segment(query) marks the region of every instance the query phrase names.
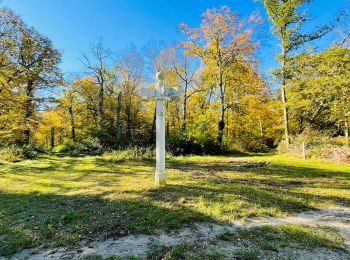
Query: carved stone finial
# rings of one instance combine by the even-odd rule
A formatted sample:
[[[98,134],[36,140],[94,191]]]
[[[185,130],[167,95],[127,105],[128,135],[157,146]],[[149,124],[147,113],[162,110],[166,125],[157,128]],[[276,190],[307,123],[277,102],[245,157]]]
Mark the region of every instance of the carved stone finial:
[[[156,77],[157,80],[159,81],[163,81],[165,78],[165,76],[163,72],[157,72]]]

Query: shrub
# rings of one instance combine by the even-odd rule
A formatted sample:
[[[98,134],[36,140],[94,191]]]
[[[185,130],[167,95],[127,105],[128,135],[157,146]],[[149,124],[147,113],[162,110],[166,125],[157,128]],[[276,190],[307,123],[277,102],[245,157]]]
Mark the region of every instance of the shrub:
[[[151,159],[155,157],[155,151],[149,148],[135,147],[131,147],[123,150],[118,150],[110,152],[105,152],[101,158],[105,161],[112,162],[117,162],[131,160],[136,160]]]
[[[300,135],[291,137],[291,142],[287,151],[284,139],[282,140],[278,146],[277,151],[281,154],[286,153],[291,154],[298,157],[302,157],[302,148],[303,142],[305,143],[306,157],[311,158],[315,158],[324,159],[339,163],[350,163],[350,148],[342,144],[342,139],[338,137],[333,138],[327,133],[322,133],[311,129],[307,129]]]
[[[316,157],[323,159],[330,160],[337,163],[350,163],[350,148],[345,146],[341,146],[343,147],[325,147],[320,149],[318,154],[316,154]]]
[[[170,135],[167,141],[167,149],[172,155],[176,156],[181,155],[196,154],[200,155],[205,154],[213,155],[214,154],[218,154],[224,152],[220,148],[215,141],[210,138],[199,138],[189,137],[186,133],[182,133],[177,135]]]
[[[25,145],[27,146],[22,146],[20,149],[21,154],[20,156],[25,159],[33,159],[37,158],[39,153],[41,153],[45,152],[42,148],[31,145]]]
[[[0,161],[11,162],[18,162],[25,159],[35,159],[38,155],[40,152],[44,152],[43,150],[37,147],[31,145],[21,146],[16,146],[14,145],[12,146],[0,148]]]
[[[240,142],[240,150],[251,152],[261,152],[266,151],[269,147],[267,146],[267,142],[268,143],[266,139],[262,137],[248,136],[249,135],[241,137],[242,140],[244,140]]]
[[[57,145],[57,146],[53,148],[52,152],[58,153],[62,153],[66,152],[73,151],[76,147],[73,141],[70,140],[63,143],[64,144]]]
[[[89,137],[82,140],[75,146],[74,150],[71,151],[74,153],[84,153],[92,155],[101,155],[104,151],[104,149],[98,138]]]
[[[18,152],[15,147],[8,147],[4,148],[1,148],[0,151],[0,161],[9,162],[17,162],[22,160],[19,155]]]

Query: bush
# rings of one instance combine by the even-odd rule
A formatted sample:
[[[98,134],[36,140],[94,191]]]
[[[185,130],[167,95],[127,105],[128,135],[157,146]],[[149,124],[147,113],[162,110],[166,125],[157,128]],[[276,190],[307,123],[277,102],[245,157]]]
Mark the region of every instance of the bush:
[[[12,146],[0,148],[0,161],[11,162],[17,162],[21,161],[25,159],[33,159],[37,158],[38,154],[45,151],[37,147],[31,145],[21,146],[14,146],[16,145]]]
[[[241,139],[245,141],[240,142],[239,148],[244,151],[251,152],[263,152],[269,150],[267,149],[272,147],[268,147],[267,143],[268,143],[266,139],[262,137],[248,136],[241,136]]]
[[[0,161],[7,162],[17,162],[22,160],[19,155],[18,152],[15,147],[9,147],[5,148],[1,148],[0,151]]]
[[[224,151],[220,148],[217,143],[210,138],[204,138],[202,139],[190,137],[185,134],[180,134],[178,135],[171,135],[167,140],[167,149],[173,156],[184,155],[195,154],[199,155],[206,154],[210,155],[219,154]]]
[[[75,154],[80,153],[83,153],[91,155],[100,155],[105,151],[103,147],[98,138],[89,137],[82,140],[76,145],[74,149],[70,150]]]
[[[102,156],[102,160],[110,162],[117,162],[131,160],[137,160],[150,159],[155,158],[155,151],[149,148],[135,147],[131,147],[124,150],[120,150],[109,152],[105,152]]]
[[[343,145],[342,139],[338,137],[333,138],[327,133],[322,133],[311,129],[307,129],[300,135],[291,137],[288,151],[287,151],[285,142],[283,139],[278,146],[277,150],[279,154],[287,153],[298,157],[302,157],[302,146],[305,142],[306,158],[315,158],[324,159],[339,163],[350,163],[350,148]]]
[[[317,153],[316,157],[323,159],[330,160],[337,163],[350,163],[350,148],[345,146],[341,146],[343,147],[325,147],[320,149],[319,153]]]
[[[57,146],[53,148],[52,152],[59,153],[69,152],[74,150],[76,147],[73,141],[66,141],[66,142]]]

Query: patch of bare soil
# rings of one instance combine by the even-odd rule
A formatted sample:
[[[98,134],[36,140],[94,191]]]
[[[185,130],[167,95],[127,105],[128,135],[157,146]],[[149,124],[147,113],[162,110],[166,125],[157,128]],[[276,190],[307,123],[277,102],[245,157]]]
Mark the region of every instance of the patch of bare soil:
[[[346,248],[350,253],[350,207],[342,206],[335,207],[326,209],[321,209],[317,211],[309,211],[295,215],[283,218],[271,218],[253,219],[249,221],[246,225],[251,226],[271,225],[282,224],[296,224],[314,226],[325,226],[335,228],[343,237]]]
[[[325,249],[310,250],[290,247],[284,248],[275,253],[275,257],[283,259],[330,259],[350,259],[350,207],[342,206],[332,208],[306,212],[283,218],[268,218],[252,219],[244,223],[236,223],[229,225],[209,224],[196,224],[192,227],[187,227],[171,233],[162,233],[158,235],[128,235],[120,238],[103,240],[99,239],[92,241],[83,241],[74,249],[57,248],[49,250],[31,249],[22,251],[14,255],[10,259],[78,259],[85,256],[98,255],[103,257],[116,256],[135,256],[144,259],[149,249],[151,244],[157,244],[168,247],[184,242],[200,244],[204,247],[210,248],[213,243],[229,259],[235,259],[237,256],[235,252],[240,249],[238,245],[229,245],[223,241],[218,241],[218,237],[228,232],[234,233],[237,228],[245,227],[250,228],[266,225],[291,224],[299,224],[313,226],[325,226],[335,228],[343,236],[345,243],[345,249],[349,252],[344,251]],[[267,256],[263,256],[262,259],[271,259]]]

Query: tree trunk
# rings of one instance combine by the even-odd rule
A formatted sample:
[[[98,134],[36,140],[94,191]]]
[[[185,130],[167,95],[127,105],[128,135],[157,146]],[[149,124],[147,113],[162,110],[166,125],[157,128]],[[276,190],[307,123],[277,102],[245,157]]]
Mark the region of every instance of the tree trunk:
[[[349,125],[347,119],[344,124],[344,132],[346,145],[349,146]]]
[[[130,142],[131,141],[132,143],[132,134],[131,129],[132,131],[131,115],[131,96],[129,99],[129,104],[126,109],[126,113],[127,127],[127,136]]]
[[[156,108],[155,106],[153,120],[152,125],[150,139],[150,144],[153,144],[154,142],[155,129],[156,123]]]
[[[49,148],[49,137],[48,133],[46,133],[45,140],[45,147],[48,148]]]
[[[102,84],[101,83],[99,94],[99,101],[98,110],[99,116],[98,114],[99,118],[99,127],[101,131],[103,129],[104,115],[103,111],[104,105],[104,88]]]
[[[283,107],[283,111],[285,134],[285,140],[287,152],[289,149],[289,120],[287,103],[286,90],[286,58],[285,49],[282,49],[282,77],[281,92],[281,96]]]
[[[23,130],[24,136],[24,144],[28,145],[30,143],[31,127],[30,125],[33,114],[34,109],[33,105],[34,97],[33,93],[34,89],[33,83],[32,81],[28,81],[27,83],[26,94],[26,99],[24,105],[25,105],[24,110],[24,132]]]
[[[71,137],[75,145],[76,141],[75,128],[74,116],[74,113],[71,105],[68,109],[70,117],[71,129]]]
[[[262,121],[260,117],[259,119],[259,123],[260,133],[261,137],[264,137],[264,131]]]
[[[284,120],[285,136],[285,140],[287,151],[289,150],[289,124],[288,109],[287,104],[286,106],[287,100],[285,91],[285,87],[283,85],[281,88],[281,95],[283,106]]]
[[[52,127],[50,130],[50,146],[52,150],[55,146],[55,129]]]
[[[63,136],[63,129],[61,128],[59,128],[59,144],[62,144]]]
[[[299,133],[300,135],[303,131],[303,120],[304,122],[302,113],[299,114],[298,123]]]
[[[168,119],[169,107],[169,102],[166,102],[166,111],[165,115],[166,125],[166,137],[169,136],[170,123]]]
[[[121,94],[122,96],[121,91],[118,95],[117,102],[116,125],[116,143],[119,147],[120,145],[121,128]]]
[[[218,132],[217,139],[218,145],[221,149],[222,147],[223,136],[224,134],[225,122],[224,118],[225,114],[224,94],[223,86],[221,85],[219,86],[220,90],[220,117],[218,125]]]
[[[182,130],[184,131],[186,130],[187,110],[187,96],[188,84],[186,81],[185,84],[184,94],[183,109],[183,119]]]

